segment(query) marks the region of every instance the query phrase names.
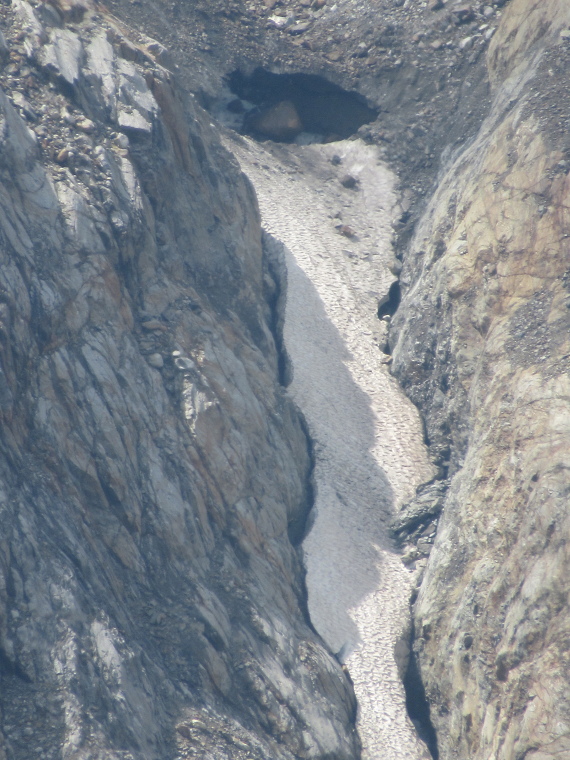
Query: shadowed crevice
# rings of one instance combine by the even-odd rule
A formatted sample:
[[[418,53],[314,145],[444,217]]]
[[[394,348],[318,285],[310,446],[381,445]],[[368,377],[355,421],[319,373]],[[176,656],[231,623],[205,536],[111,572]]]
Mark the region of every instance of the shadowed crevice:
[[[379,304],[378,311],[378,317],[381,318],[385,316],[389,316],[392,317],[395,313],[399,306],[401,298],[401,291],[399,281],[394,281],[390,287],[388,293],[387,298]]]
[[[439,754],[437,735],[430,716],[430,708],[415,654],[412,649],[403,682],[406,696],[406,708],[409,716],[417,730],[419,736],[426,744],[434,760],[438,760]],[[409,640],[412,644],[414,638],[414,630]]]

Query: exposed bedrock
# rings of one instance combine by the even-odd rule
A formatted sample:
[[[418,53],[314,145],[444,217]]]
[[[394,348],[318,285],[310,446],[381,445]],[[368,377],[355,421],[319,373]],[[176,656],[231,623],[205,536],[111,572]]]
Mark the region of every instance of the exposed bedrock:
[[[354,700],[346,674],[306,622],[302,569],[288,529],[303,522],[310,504],[308,443],[297,412],[280,387],[269,303],[275,285],[264,265],[258,212],[252,189],[206,119],[148,53],[154,43],[133,45],[111,19],[82,7],[70,28],[56,7],[41,16],[27,2],[2,8],[4,37],[13,62],[3,70],[0,100],[0,504],[2,523],[0,547],[0,756],[4,760],[208,758],[355,758],[358,744],[353,730]],[[30,73],[25,97],[19,83],[25,66]]]
[[[515,0],[507,7],[487,57],[493,92],[493,109],[473,143],[448,166],[414,236],[402,273],[403,300],[393,324],[394,372],[425,416],[427,437],[442,469],[449,472],[451,482],[434,546],[414,611],[417,655],[443,759],[542,760],[570,756],[570,620],[568,614],[570,523],[568,514],[570,430],[570,313],[569,258],[570,141],[560,116],[568,113],[568,92],[570,7],[561,1]]]

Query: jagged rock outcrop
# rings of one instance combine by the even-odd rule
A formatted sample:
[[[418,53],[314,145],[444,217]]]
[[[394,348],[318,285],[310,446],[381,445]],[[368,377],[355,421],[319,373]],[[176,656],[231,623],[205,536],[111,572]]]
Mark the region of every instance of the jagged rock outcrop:
[[[302,528],[309,504],[310,455],[300,418],[278,384],[278,356],[268,324],[273,320],[268,303],[276,286],[264,264],[258,215],[252,188],[219,142],[208,120],[153,57],[162,49],[151,40],[131,42],[123,26],[85,4],[34,5],[17,0],[1,8],[4,50],[0,100],[0,451],[2,530],[0,545],[0,756],[9,760],[93,759],[354,757],[358,746],[352,727],[355,705],[347,677],[306,622],[302,569],[292,541]]]
[[[570,314],[568,224],[570,145],[562,119],[568,108],[568,92],[570,7],[555,0],[514,0],[506,8],[487,58],[493,93],[493,109],[473,143],[448,166],[416,232],[401,275],[405,294],[394,322],[394,372],[424,414],[428,438],[442,468],[452,477],[437,535],[414,612],[416,637],[414,644],[437,732],[441,759],[542,760],[570,756],[570,702],[568,689],[570,625],[568,610],[570,521],[568,516],[570,428]]]

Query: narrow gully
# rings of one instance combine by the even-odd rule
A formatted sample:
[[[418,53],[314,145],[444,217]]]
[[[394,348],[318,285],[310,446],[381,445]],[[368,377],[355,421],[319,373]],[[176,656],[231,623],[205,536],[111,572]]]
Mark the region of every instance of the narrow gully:
[[[409,651],[401,642],[410,640],[409,597],[417,576],[403,565],[389,536],[388,525],[395,512],[432,473],[417,412],[390,375],[387,365],[385,324],[378,319],[379,303],[395,311],[398,294],[392,247],[392,221],[397,215],[396,178],[381,161],[376,148],[356,139],[306,145],[261,143],[246,137],[228,137],[228,145],[256,188],[265,235],[281,248],[286,271],[286,289],[281,328],[281,350],[288,357],[283,366],[288,391],[305,418],[314,456],[314,503],[308,531],[302,542],[310,620],[315,629],[348,669],[358,702],[357,727],[363,745],[362,760],[427,760],[434,746],[417,715],[408,716],[409,698],[403,685]]]

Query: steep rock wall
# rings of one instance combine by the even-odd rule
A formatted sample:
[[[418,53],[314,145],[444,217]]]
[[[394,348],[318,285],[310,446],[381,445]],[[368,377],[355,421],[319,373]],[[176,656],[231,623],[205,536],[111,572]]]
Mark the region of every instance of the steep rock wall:
[[[394,372],[424,414],[427,436],[442,469],[452,477],[436,541],[414,611],[416,638],[414,645],[439,738],[441,758],[545,760],[570,754],[570,705],[568,687],[570,629],[568,611],[570,522],[568,517],[570,428],[569,396],[570,316],[568,224],[570,149],[565,122],[568,106],[567,74],[570,61],[568,34],[570,12],[567,3],[515,0],[508,6],[488,53],[489,76],[495,92],[492,111],[475,140],[440,176],[438,188],[415,233],[401,279],[406,292],[393,326]]]
[[[0,757],[11,760],[65,758],[231,758],[354,757],[358,748],[352,727],[354,703],[347,677],[305,621],[302,570],[287,531],[304,520],[308,504],[309,451],[299,416],[278,385],[278,356],[270,329],[269,299],[276,286],[265,269],[257,208],[251,187],[219,142],[208,120],[152,57],[161,46],[133,44],[116,22],[83,4],[33,5],[18,0],[2,10],[0,124],[0,402],[0,466],[2,529],[0,545]]]

